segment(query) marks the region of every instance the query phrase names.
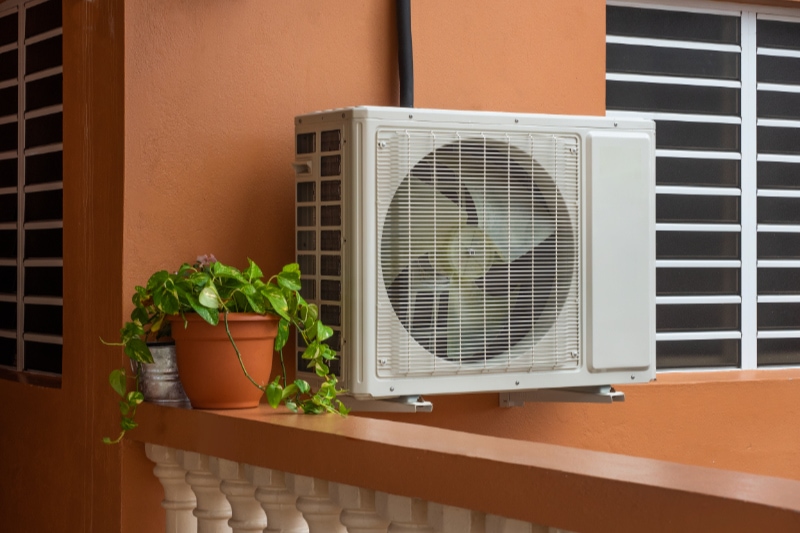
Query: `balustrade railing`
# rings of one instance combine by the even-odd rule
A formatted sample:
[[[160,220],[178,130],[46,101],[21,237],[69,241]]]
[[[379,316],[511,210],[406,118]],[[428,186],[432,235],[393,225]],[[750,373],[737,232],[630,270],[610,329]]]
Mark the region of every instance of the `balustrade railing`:
[[[299,416],[266,408],[228,412],[192,410],[144,404],[139,411],[140,426],[130,435],[142,443],[164,492],[163,506],[167,533],[276,532],[307,533],[514,533],[727,531],[800,532],[800,481],[735,472],[531,442],[519,441],[362,417]]]
[[[154,472],[163,486],[165,495],[162,506],[166,510],[167,533],[236,533],[259,532],[307,533],[568,533],[563,530],[417,499],[241,463],[153,444],[146,444],[146,454],[155,464]]]

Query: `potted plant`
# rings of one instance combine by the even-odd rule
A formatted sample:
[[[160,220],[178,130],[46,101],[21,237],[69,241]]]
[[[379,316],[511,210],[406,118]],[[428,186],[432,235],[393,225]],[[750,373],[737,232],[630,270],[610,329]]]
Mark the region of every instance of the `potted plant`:
[[[152,363],[153,359],[145,339],[163,334],[167,327],[176,341],[179,373],[187,394],[195,407],[233,407],[256,406],[263,393],[272,407],[283,404],[293,411],[314,414],[329,412],[347,415],[348,409],[338,400],[337,377],[329,372],[328,363],[337,356],[325,342],[334,332],[319,320],[317,306],[306,302],[300,294],[300,270],[297,264],[290,264],[266,281],[260,268],[251,260],[244,271],[221,263],[212,256],[199,256],[195,265],[183,264],[174,274],[164,270],[153,273],[144,287],[137,285],[132,299],[134,306],[130,319],[120,331],[121,341],[112,345],[123,346],[125,354],[134,362]],[[299,378],[289,384],[282,351],[293,327],[299,332],[307,346],[302,357],[322,380],[318,390],[312,391],[309,383]],[[144,399],[138,388],[138,374],[132,378],[136,385],[129,390],[129,380],[124,368],[112,371],[109,377],[110,385],[121,397],[121,434],[115,439],[103,439],[109,443],[119,441],[127,431],[136,427],[134,417],[137,407]],[[208,403],[205,391],[197,401],[192,396],[198,387],[230,380],[230,364],[237,367],[239,385],[233,385],[240,397],[223,405]],[[212,376],[205,377],[189,367],[200,359],[211,360],[217,365]],[[280,354],[282,373],[269,383],[273,345]],[[220,337],[229,355],[200,355],[199,350],[212,346],[220,347]],[[253,387],[243,394],[255,400],[241,400],[242,380],[249,381]],[[259,346],[253,337],[266,337],[266,343]],[[246,332],[239,334],[233,329],[244,323]],[[198,334],[206,336],[197,343],[194,336]],[[227,362],[229,368],[220,371]],[[252,363],[247,357],[255,355]]]

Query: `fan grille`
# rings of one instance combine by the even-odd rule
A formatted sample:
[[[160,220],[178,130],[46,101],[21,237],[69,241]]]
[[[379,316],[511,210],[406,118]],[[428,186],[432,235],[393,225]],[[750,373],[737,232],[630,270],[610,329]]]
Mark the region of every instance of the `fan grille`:
[[[579,367],[579,194],[580,166],[578,138],[572,135],[557,135],[439,130],[385,130],[378,131],[377,189],[379,237],[378,376],[392,376],[547,370]]]

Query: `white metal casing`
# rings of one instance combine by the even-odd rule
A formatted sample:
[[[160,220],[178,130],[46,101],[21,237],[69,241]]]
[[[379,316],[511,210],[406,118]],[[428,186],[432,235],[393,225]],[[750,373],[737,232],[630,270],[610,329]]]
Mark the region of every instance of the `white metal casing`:
[[[297,251],[305,281],[315,288],[306,298],[322,307],[327,300],[321,298],[323,283],[339,283],[340,300],[335,302],[339,324],[334,324],[341,349],[340,383],[356,398],[382,398],[409,395],[595,386],[648,381],[655,378],[655,177],[655,134],[653,121],[585,117],[373,107],[356,107],[307,114],[296,118],[297,153],[294,167],[298,179]],[[574,292],[578,313],[577,353],[573,366],[554,364],[553,369],[518,370],[449,371],[433,353],[428,355],[446,369],[422,373],[387,372],[379,367],[399,356],[386,349],[388,336],[396,336],[404,328],[380,329],[378,315],[386,316],[387,290],[381,275],[380,238],[387,215],[379,200],[378,150],[386,147],[386,132],[430,132],[450,132],[459,137],[487,136],[496,139],[524,135],[541,137],[562,136],[575,139],[578,180],[578,208],[571,219],[580,229],[578,274],[569,290]],[[325,227],[321,225],[323,187],[339,181],[341,217],[333,232],[341,231],[339,276],[321,268]],[[322,133],[339,131],[339,144],[323,146]],[[315,209],[313,224],[300,220],[302,207]],[[425,350],[413,339],[404,339],[420,358]],[[549,331],[538,342],[558,342],[558,331]],[[304,197],[300,188],[313,182],[314,198]],[[313,146],[300,146],[303,134],[309,143],[313,133]]]

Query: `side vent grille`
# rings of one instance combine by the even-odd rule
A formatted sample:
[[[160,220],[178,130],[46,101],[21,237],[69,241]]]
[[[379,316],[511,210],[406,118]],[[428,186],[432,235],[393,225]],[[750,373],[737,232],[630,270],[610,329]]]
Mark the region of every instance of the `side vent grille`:
[[[344,225],[342,204],[343,138],[342,129],[326,129],[318,131],[301,133],[296,136],[296,150],[299,161],[309,163],[310,172],[298,173],[296,191],[297,260],[302,273],[302,295],[308,302],[317,304],[322,322],[334,329],[334,336],[326,342],[341,356],[330,365],[332,373],[341,377],[342,343],[342,330],[345,318],[342,312],[343,233]],[[306,345],[298,334],[297,370],[304,372],[308,371],[302,355]]]

